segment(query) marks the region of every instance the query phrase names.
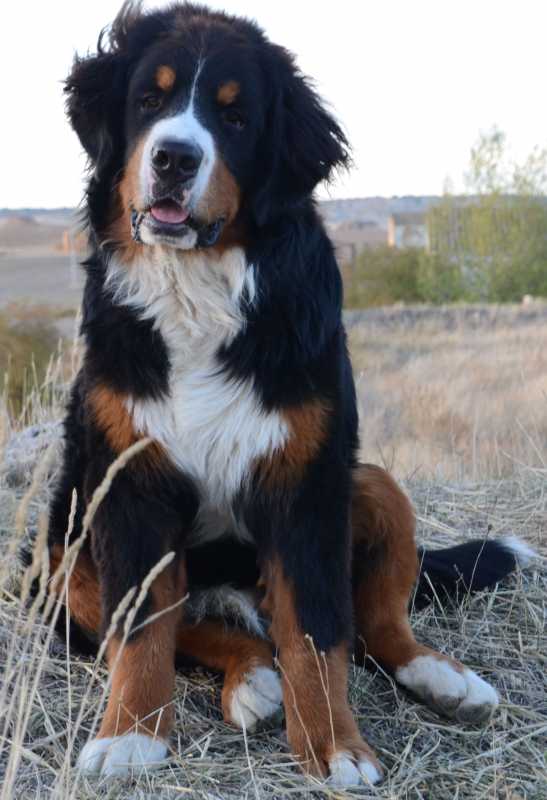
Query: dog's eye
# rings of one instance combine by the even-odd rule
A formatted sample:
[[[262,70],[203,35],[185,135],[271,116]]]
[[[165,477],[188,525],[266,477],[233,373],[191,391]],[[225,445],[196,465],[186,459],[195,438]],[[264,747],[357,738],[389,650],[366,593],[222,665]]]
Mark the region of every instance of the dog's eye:
[[[225,122],[232,127],[238,130],[243,130],[245,127],[245,120],[243,116],[240,112],[233,108],[228,108],[222,112],[222,117]]]
[[[155,110],[159,108],[161,104],[161,97],[155,94],[148,94],[143,96],[140,100],[140,106],[141,110],[146,111],[150,111]]]

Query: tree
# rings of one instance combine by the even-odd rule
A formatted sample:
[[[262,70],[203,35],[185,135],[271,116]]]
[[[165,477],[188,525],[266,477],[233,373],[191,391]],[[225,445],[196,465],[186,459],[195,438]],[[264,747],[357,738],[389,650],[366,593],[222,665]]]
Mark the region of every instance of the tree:
[[[449,276],[449,285],[455,291],[460,284],[462,299],[502,302],[520,300],[524,294],[547,296],[547,150],[536,148],[521,164],[508,160],[506,136],[497,127],[481,135],[471,151],[469,167],[464,177],[469,194],[461,198],[446,194],[441,203],[429,212],[428,221],[432,254],[438,265],[437,283]]]

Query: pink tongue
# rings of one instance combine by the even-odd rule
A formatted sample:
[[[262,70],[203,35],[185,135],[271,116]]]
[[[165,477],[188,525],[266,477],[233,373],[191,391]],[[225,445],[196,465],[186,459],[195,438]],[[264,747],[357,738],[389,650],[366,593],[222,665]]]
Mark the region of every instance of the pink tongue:
[[[163,201],[156,204],[151,207],[151,214],[156,221],[171,224],[182,224],[188,217],[190,212],[172,201]]]

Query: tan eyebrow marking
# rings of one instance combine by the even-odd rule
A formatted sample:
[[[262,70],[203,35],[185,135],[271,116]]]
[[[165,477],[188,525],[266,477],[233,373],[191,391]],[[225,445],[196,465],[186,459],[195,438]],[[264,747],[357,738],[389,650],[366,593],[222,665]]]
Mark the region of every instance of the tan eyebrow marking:
[[[223,105],[228,105],[234,101],[240,91],[240,86],[238,82],[234,80],[230,80],[219,87],[217,94],[217,101]]]
[[[155,78],[157,86],[164,91],[170,91],[175,83],[176,74],[173,68],[165,65],[163,65],[158,67]]]

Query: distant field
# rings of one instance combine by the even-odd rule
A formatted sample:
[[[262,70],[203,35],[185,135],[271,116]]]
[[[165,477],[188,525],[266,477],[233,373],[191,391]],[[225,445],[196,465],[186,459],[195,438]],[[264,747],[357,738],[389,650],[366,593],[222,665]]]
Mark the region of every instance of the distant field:
[[[83,284],[83,274],[78,265],[76,257],[39,249],[33,252],[29,249],[21,252],[2,251],[0,247],[0,308],[12,303],[48,304],[57,308],[77,310],[80,303],[81,291]]]
[[[541,468],[545,467],[547,432],[547,304],[528,306],[497,306],[417,307],[378,309],[348,313],[349,338],[360,408],[363,458],[384,464],[402,478],[452,479],[459,480],[495,479],[512,475],[521,464]]]

